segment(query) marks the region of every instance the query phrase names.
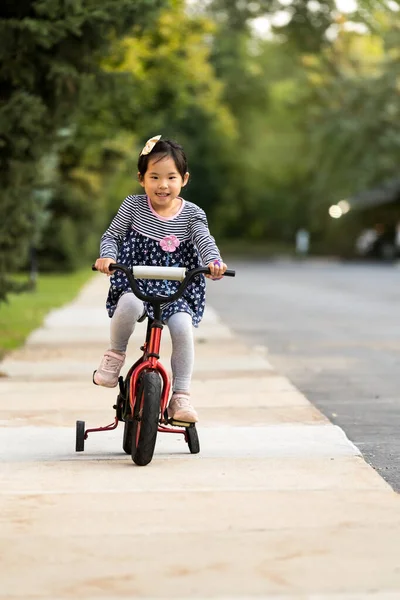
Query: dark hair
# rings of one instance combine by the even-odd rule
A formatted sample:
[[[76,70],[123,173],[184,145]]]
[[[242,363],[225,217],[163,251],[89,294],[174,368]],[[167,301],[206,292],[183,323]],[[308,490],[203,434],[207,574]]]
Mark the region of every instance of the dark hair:
[[[166,139],[164,140],[160,139],[155,145],[149,154],[145,155],[140,155],[138,161],[138,170],[141,177],[143,177],[147,171],[149,160],[156,155],[160,155],[158,160],[162,160],[163,158],[170,157],[173,159],[177,169],[183,179],[188,170],[187,159],[182,146],[174,141]]]

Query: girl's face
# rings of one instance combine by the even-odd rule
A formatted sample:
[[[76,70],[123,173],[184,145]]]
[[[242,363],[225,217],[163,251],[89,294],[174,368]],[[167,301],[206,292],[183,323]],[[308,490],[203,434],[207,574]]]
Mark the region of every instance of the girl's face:
[[[160,160],[155,154],[155,157],[149,160],[147,170],[143,177],[139,175],[139,182],[142,185],[154,208],[166,209],[174,207],[174,202],[179,195],[182,187],[186,185],[189,177],[189,173],[185,174],[184,178],[180,175],[172,158],[168,156]]]

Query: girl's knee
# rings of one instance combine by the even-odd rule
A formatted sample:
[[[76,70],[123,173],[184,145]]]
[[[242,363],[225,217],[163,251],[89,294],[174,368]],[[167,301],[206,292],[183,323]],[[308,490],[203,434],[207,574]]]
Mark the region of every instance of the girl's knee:
[[[183,331],[192,333],[192,321],[191,316],[187,313],[179,312],[174,314],[168,319],[167,324],[170,330],[179,331]]]
[[[123,313],[130,316],[136,320],[140,318],[143,313],[144,309],[143,302],[136,297],[133,293],[124,293],[120,298],[118,302],[116,312]]]
[[[192,321],[190,315],[186,313],[176,313],[170,317],[167,323],[170,331],[172,342],[178,342],[180,341],[188,343],[192,343],[193,338],[193,334]]]

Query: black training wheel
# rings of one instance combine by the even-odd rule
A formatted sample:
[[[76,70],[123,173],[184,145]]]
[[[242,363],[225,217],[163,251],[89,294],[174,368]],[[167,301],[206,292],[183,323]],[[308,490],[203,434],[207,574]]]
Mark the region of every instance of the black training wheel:
[[[126,454],[131,455],[132,449],[132,443],[133,425],[133,421],[131,420],[126,420],[124,423],[123,445],[123,449]]]
[[[191,454],[196,454],[200,452],[200,446],[199,439],[196,427],[194,426],[190,426],[192,427],[187,427],[186,430],[187,441]]]
[[[76,446],[75,448],[76,452],[80,452],[84,451],[85,433],[85,422],[83,421],[76,421]]]

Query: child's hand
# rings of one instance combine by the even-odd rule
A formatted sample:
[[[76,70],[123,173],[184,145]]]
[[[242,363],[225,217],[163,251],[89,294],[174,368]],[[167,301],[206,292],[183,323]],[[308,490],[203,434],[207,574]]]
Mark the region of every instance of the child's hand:
[[[115,259],[109,258],[98,258],[95,263],[95,266],[98,271],[104,273],[108,275],[112,275],[112,271],[109,270],[109,265],[113,263],[115,263]]]
[[[210,270],[211,275],[204,275],[208,278],[215,280],[221,279],[224,273],[227,269],[227,265],[226,264],[219,260],[214,260],[213,262],[208,265],[208,267]]]

